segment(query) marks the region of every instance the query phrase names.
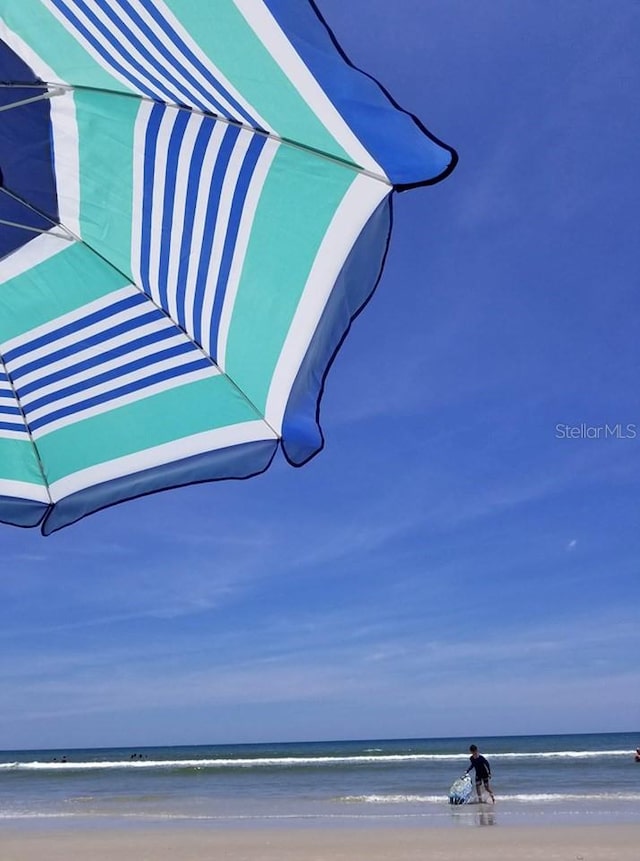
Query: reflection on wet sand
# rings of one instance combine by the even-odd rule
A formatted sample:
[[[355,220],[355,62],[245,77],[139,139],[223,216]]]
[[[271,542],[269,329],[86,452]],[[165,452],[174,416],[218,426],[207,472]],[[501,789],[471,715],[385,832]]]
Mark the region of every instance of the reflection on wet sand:
[[[474,811],[470,810],[471,804],[464,805],[466,810],[459,810],[451,811],[453,820],[458,828],[463,826],[478,827],[491,826],[496,825],[496,815],[494,809],[486,809],[485,805],[480,805],[476,803],[480,809]]]

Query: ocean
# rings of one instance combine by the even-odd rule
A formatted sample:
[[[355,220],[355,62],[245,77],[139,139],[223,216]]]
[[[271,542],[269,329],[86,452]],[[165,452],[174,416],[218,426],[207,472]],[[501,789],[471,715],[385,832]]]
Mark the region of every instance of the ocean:
[[[594,822],[640,822],[640,765],[633,760],[640,733],[510,736],[479,738],[420,739],[56,750],[0,751],[0,824],[89,825],[116,819],[119,823],[195,822],[232,826],[381,826],[390,824],[465,827],[505,824],[569,823],[587,819]],[[491,763],[496,804],[468,804],[458,807],[448,804],[447,795],[451,783],[467,769],[469,743],[474,742]]]

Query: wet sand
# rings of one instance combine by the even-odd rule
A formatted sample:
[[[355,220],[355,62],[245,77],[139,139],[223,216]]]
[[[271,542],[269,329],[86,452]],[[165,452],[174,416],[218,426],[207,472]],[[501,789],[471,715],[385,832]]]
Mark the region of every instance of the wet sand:
[[[93,861],[204,861],[228,859],[235,861],[453,861],[464,856],[477,861],[494,861],[499,858],[517,861],[636,861],[640,856],[640,824],[553,826],[509,826],[454,828],[302,828],[252,828],[244,830],[196,826],[190,827],[154,826],[129,828],[112,828],[54,829],[0,828],[0,858],[4,861],[68,861],[72,858],[89,858]]]

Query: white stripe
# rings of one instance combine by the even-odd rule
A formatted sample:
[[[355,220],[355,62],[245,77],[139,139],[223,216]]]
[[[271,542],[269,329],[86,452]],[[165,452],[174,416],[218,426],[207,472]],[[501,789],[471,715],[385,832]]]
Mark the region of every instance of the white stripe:
[[[0,295],[2,289],[2,285],[26,273],[57,254],[71,247],[66,239],[62,239],[50,232],[39,235],[27,244],[0,260]],[[9,341],[2,345],[3,350],[8,349],[7,344],[12,345],[25,337],[22,335]]]
[[[280,433],[284,414],[293,383],[341,269],[353,245],[371,215],[379,204],[389,193],[390,189],[379,182],[359,174],[349,188],[335,213],[319,248],[273,374],[265,409],[265,419]]]
[[[150,310],[148,305],[144,303],[125,310],[85,328],[58,339],[9,362],[7,360],[6,365],[14,380],[21,380],[20,385],[24,385],[26,374],[19,369],[27,364],[42,359],[44,365],[50,355],[68,347],[76,346],[80,341],[108,330],[124,322],[133,320],[144,315]],[[65,364],[75,361],[74,356],[69,355]],[[135,328],[129,332],[130,339],[137,330]],[[43,367],[40,367],[40,376],[43,372]]]
[[[192,337],[195,331],[195,310],[194,306],[196,285],[201,252],[203,245],[205,221],[214,169],[222,142],[228,128],[222,123],[216,123],[204,156],[200,181],[196,197],[197,202],[194,221],[186,282],[184,304],[184,313],[187,330]]]
[[[0,495],[20,499],[25,499],[38,502],[49,503],[50,501],[46,488],[29,482],[4,479],[0,478]]]
[[[131,251],[131,269],[134,281],[142,291],[141,257],[143,202],[144,200],[145,140],[150,117],[154,106],[151,102],[141,101],[134,126],[133,144],[132,187]]]
[[[22,427],[24,428],[20,430],[12,430],[4,429],[0,428],[0,438],[7,439],[13,439],[25,441],[29,439],[26,427]]]
[[[213,63],[212,59],[205,54],[169,8],[162,0],[155,0],[154,5],[169,26],[184,43],[192,53],[210,73],[226,90],[245,111],[249,116],[254,118],[260,127],[272,133],[273,129],[247,100],[240,93],[223,74],[219,68]],[[138,0],[132,0],[132,4],[140,14],[163,40],[167,39],[166,35],[150,16],[146,4]],[[180,55],[184,63],[201,82],[205,92],[212,89],[212,84],[203,77],[192,64],[188,63],[184,55]],[[202,22],[215,28],[215,11],[212,7],[210,13],[211,17],[210,22]],[[229,104],[217,90],[215,92],[217,100],[225,107]],[[237,112],[228,106],[229,114],[244,122],[246,120],[240,117]],[[173,44],[171,50],[177,52],[177,47]]]
[[[81,238],[80,209],[80,195],[79,134],[73,93],[69,91],[64,95],[54,97],[49,100],[51,114],[53,151],[60,223],[77,238]]]
[[[185,337],[181,332],[163,341],[134,350],[124,355],[106,362],[100,363],[82,372],[79,372],[33,391],[29,394],[21,395],[20,399],[21,403],[25,408],[35,401],[73,385],[80,384],[100,375],[124,366],[136,360],[146,358],[148,368],[152,368],[157,360],[153,357],[159,352],[187,341]],[[191,353],[191,357],[202,355],[194,349]],[[156,352],[151,352],[152,348]]]
[[[68,416],[63,417],[40,428],[32,431],[31,436],[35,441],[59,429],[97,415],[112,411],[122,406],[133,403],[163,392],[197,381],[215,376],[216,372],[213,367],[191,372],[192,373],[170,379],[95,406],[91,407]]]
[[[252,138],[251,133],[241,132],[236,141],[227,166],[220,194],[219,203],[214,230],[214,239],[206,279],[206,287],[201,316],[202,347],[211,355],[210,324],[212,318],[218,278],[228,231],[230,214],[242,164]]]
[[[87,316],[133,295],[138,295],[140,291],[129,285],[99,298],[94,301],[81,306],[69,312],[30,330],[8,341],[3,344],[3,352],[8,352],[16,347],[35,340]],[[28,247],[32,248],[38,240],[34,240]],[[37,259],[32,266],[38,265]]]
[[[35,409],[25,411],[29,423],[63,409],[80,404],[102,394],[107,394],[129,384],[147,379],[151,376],[166,370],[178,369],[194,361],[194,354],[190,353],[159,361],[150,367],[146,366],[114,378],[102,383],[91,386]],[[212,365],[211,376],[216,376],[219,372]],[[200,353],[196,358],[201,358]]]
[[[356,164],[386,178],[385,172],[365,148],[349,127],[300,57],[265,4],[254,0],[233,0],[236,6],[269,52],[304,100],[310,107],[325,127]]]
[[[154,447],[76,472],[53,483],[50,488],[51,497],[54,501],[58,501],[69,495],[85,488],[94,486],[119,477],[131,475],[155,467],[160,466],[200,454],[246,443],[274,439],[274,436],[263,421],[257,420],[210,430]]]
[[[158,131],[156,145],[156,156],[154,166],[152,201],[151,214],[149,254],[149,291],[156,303],[160,305],[160,295],[158,279],[161,250],[168,238],[163,236],[162,225],[164,210],[164,197],[167,167],[167,158],[171,133],[179,115],[178,110],[167,110],[163,113]]]
[[[186,215],[186,203],[189,171],[193,158],[193,154],[196,138],[203,122],[203,117],[194,114],[189,120],[182,140],[178,160],[176,178],[176,189],[175,193],[167,277],[167,311],[174,321],[178,319],[177,295],[179,270],[181,259],[181,246]]]
[[[257,162],[247,193],[238,232],[237,240],[223,305],[218,336],[217,353],[217,364],[224,371],[226,363],[226,351],[230,324],[240,281],[256,211],[271,165],[280,145],[277,141],[270,139],[266,142]]]
[[[100,355],[129,342],[135,339],[143,337],[163,329],[171,329],[175,330],[175,326],[166,318],[147,324],[134,330],[134,333],[125,332],[73,354],[73,357],[65,357],[55,362],[49,363],[46,368],[46,376],[67,369],[72,365]],[[40,368],[22,376],[20,384],[20,389],[43,378],[43,370]],[[166,343],[163,339],[162,343]]]

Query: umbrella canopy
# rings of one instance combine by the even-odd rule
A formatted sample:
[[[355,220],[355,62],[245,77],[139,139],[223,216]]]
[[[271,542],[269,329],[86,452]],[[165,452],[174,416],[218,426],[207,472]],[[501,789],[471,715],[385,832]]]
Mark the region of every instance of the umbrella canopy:
[[[351,322],[373,291],[381,272],[390,232],[392,191],[438,181],[452,170],[457,156],[396,104],[375,81],[349,64],[312,2],[283,0],[0,0],[0,521],[21,526],[40,526],[45,535],[105,506],[157,490],[207,480],[248,477],[266,469],[279,445],[291,464],[302,465],[323,446],[316,414],[324,376]]]

